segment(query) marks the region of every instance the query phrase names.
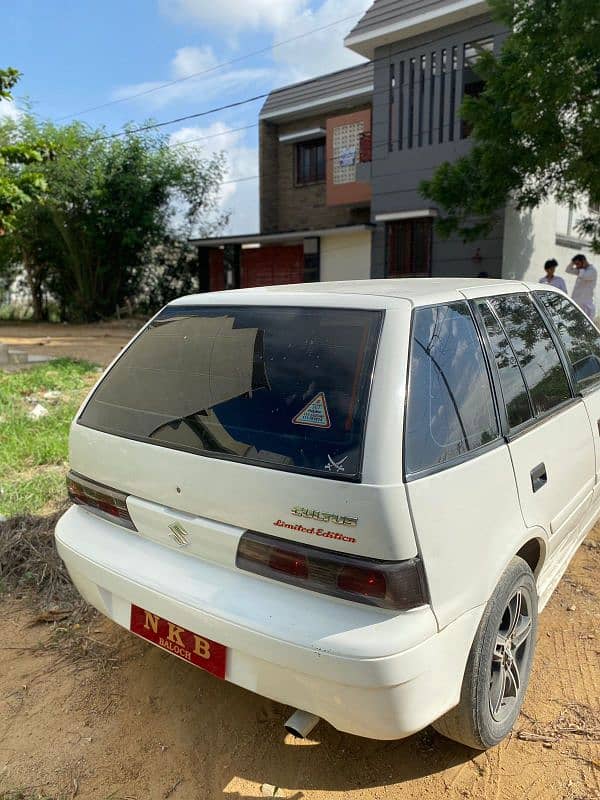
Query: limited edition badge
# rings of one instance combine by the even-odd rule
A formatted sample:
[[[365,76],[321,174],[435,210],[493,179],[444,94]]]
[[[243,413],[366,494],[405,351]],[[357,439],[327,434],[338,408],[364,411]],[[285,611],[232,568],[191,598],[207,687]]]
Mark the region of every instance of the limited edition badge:
[[[320,428],[331,428],[331,422],[324,393],[320,392],[292,419],[293,424],[301,425]]]

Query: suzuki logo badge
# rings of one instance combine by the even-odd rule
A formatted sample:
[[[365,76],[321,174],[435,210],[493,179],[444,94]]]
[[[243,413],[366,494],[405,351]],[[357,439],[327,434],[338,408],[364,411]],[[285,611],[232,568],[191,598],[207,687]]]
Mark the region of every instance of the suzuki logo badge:
[[[168,536],[180,547],[185,547],[189,545],[188,533],[185,529],[179,522],[174,522],[168,526],[171,532]]]

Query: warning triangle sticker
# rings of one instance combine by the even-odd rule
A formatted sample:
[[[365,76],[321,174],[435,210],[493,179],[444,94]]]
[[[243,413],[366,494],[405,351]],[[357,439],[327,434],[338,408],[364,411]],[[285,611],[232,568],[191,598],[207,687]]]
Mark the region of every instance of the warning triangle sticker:
[[[291,420],[295,424],[321,428],[331,428],[331,423],[324,392],[320,392]]]

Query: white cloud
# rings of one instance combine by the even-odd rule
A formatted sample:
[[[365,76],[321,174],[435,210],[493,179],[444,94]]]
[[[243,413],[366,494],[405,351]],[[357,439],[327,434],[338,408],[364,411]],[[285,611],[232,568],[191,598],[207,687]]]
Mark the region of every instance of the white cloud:
[[[215,122],[206,127],[184,127],[171,135],[170,143],[197,149],[204,157],[224,151],[227,157],[227,167],[221,192],[220,205],[221,210],[231,212],[231,221],[226,233],[239,234],[257,232],[259,227],[258,210],[258,179],[237,182],[239,178],[258,175],[258,149],[245,143],[245,131],[230,131],[238,125],[228,126],[221,122]],[[186,141],[204,139],[204,141],[192,142],[188,145],[180,144]]]
[[[271,29],[285,24],[308,5],[308,0],[221,0],[214,2],[207,0],[160,0],[161,11],[178,22],[192,21],[211,27],[221,27],[230,30],[241,30],[245,28],[256,28]]]
[[[177,50],[176,54],[171,63],[171,67],[174,78],[180,78],[203,71],[214,69],[218,62],[211,47],[207,46],[200,47],[186,46]]]
[[[209,29],[213,28],[228,34],[259,29],[271,36],[273,45],[303,34],[310,34],[287,44],[274,48],[273,57],[281,68],[277,75],[277,85],[333,71],[359,63],[364,59],[343,47],[343,38],[366,9],[372,4],[372,0],[326,0],[311,3],[307,0],[224,0],[215,3],[203,0],[161,0],[161,7],[164,13],[179,22],[195,23]],[[311,34],[311,31],[326,26],[326,30]]]
[[[22,112],[15,105],[14,101],[5,99],[0,99],[0,121],[6,119],[10,119],[16,121],[20,117]]]
[[[233,69],[219,68],[219,62],[210,46],[195,47],[187,46],[178,49],[170,64],[168,79],[121,86],[112,92],[113,99],[122,99],[137,95],[141,95],[136,99],[146,107],[152,110],[161,108],[175,101],[192,99],[196,101],[217,96],[231,88],[244,87],[266,78],[271,74],[269,69],[261,67]],[[202,73],[195,77],[160,88],[171,81],[179,81],[197,73]]]
[[[275,31],[274,41],[279,41],[296,36],[305,33],[309,35],[273,49],[273,58],[285,68],[289,81],[301,80],[348,67],[363,62],[363,58],[344,47],[343,40],[360,16],[372,4],[372,0],[326,0],[314,8],[307,8],[297,14],[289,24]],[[323,27],[327,28],[314,33],[309,33]],[[344,22],[336,22],[344,18]]]

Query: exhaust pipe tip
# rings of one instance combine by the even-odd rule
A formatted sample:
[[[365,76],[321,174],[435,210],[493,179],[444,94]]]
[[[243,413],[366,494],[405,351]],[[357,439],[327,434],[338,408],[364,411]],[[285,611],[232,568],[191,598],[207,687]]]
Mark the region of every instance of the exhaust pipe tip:
[[[300,739],[305,739],[312,731],[320,721],[320,717],[309,712],[301,710],[296,710],[289,718],[284,725],[285,730],[295,738]]]

